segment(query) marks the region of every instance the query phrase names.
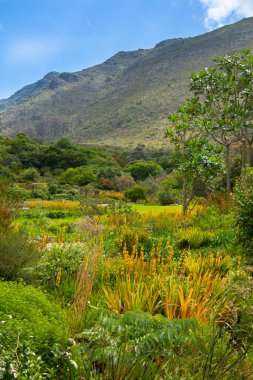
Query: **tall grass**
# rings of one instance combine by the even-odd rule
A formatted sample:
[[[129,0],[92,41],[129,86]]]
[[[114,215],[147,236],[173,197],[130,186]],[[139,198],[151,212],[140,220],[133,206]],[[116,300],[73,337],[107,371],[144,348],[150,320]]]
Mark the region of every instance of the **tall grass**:
[[[85,311],[88,304],[90,298],[97,273],[102,250],[102,242],[100,246],[96,245],[91,255],[85,255],[83,262],[77,276],[76,284],[76,288],[74,293],[72,305],[70,306],[69,313],[69,331],[70,335],[74,335],[78,330],[81,326]]]

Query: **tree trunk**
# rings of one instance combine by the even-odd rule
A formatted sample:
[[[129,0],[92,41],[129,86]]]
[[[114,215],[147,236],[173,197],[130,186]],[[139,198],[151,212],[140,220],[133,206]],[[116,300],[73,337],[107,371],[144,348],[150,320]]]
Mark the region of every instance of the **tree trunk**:
[[[182,198],[182,209],[183,215],[185,215],[187,211],[187,180],[185,177],[183,180]]]
[[[252,142],[248,142],[248,162],[249,166],[253,167],[253,149]]]
[[[225,158],[226,166],[226,186],[227,194],[229,197],[231,190],[231,171],[229,159],[230,153],[230,145],[226,146],[226,154]]]

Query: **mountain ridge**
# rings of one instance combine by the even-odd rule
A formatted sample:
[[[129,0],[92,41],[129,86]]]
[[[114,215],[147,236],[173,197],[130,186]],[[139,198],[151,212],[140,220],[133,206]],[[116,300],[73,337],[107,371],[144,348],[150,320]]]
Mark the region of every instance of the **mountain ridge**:
[[[60,73],[55,71],[48,73],[40,80],[24,87],[7,99],[0,101],[0,108],[1,132],[5,135],[14,135],[19,132],[23,132],[32,137],[37,137],[47,140],[53,140],[65,134],[75,140],[88,143],[102,142],[116,145],[135,144],[139,142],[150,144],[163,141],[163,131],[167,122],[166,115],[177,108],[189,95],[188,85],[191,72],[196,71],[211,64],[215,57],[244,48],[253,49],[253,18],[249,18],[195,37],[177,38],[162,41],[153,48],[124,52],[119,52],[102,63],[86,69],[71,73],[66,72]]]

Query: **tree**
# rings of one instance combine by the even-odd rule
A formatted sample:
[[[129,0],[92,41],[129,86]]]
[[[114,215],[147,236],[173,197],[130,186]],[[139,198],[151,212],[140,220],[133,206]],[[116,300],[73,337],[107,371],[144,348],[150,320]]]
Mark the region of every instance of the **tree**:
[[[230,150],[232,146],[238,142],[242,142],[242,165],[245,165],[245,146],[248,145],[248,158],[250,163],[253,164],[253,153],[252,149],[253,137],[252,108],[253,110],[253,90],[252,86],[253,80],[253,56],[249,50],[244,50],[239,54],[229,55],[215,59],[216,67],[207,68],[196,73],[192,74],[190,88],[194,92],[195,98],[199,103],[199,113],[197,117],[207,134],[217,143],[225,148],[226,178],[227,176],[227,193],[230,193],[231,188]]]
[[[161,166],[155,162],[153,161],[137,161],[133,163],[128,165],[125,170],[130,173],[134,180],[144,180],[150,176],[154,176],[162,172],[163,170]]]
[[[61,175],[60,180],[61,183],[70,184],[76,184],[74,185],[84,186],[96,180],[96,176],[93,172],[86,168],[82,166],[80,167],[74,168],[70,168],[68,169]]]
[[[207,186],[214,177],[222,168],[222,150],[219,146],[215,146],[209,142],[207,138],[203,134],[201,127],[198,123],[197,117],[199,110],[199,102],[195,99],[190,99],[185,105],[179,108],[177,112],[169,115],[169,120],[173,121],[173,126],[166,131],[166,135],[174,145],[178,163],[178,169],[182,174],[183,179],[182,194],[182,210],[185,215],[191,202],[197,193],[199,188],[203,183]]]

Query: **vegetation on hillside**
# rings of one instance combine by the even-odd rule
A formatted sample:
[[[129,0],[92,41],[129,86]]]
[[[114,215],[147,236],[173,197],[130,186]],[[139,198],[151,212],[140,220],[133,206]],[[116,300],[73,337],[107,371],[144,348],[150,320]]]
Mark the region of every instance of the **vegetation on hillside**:
[[[253,19],[249,18],[236,23],[193,38],[179,38],[165,41],[154,48],[129,52],[120,52],[101,64],[75,73],[49,73],[42,79],[35,83],[25,87],[6,100],[0,101],[1,131],[6,135],[12,136],[21,131],[32,137],[38,137],[47,140],[55,140],[64,134],[77,141],[126,146],[144,142],[151,144],[163,143],[161,129],[166,123],[166,112],[173,112],[189,95],[187,84],[190,73],[210,65],[213,59],[217,56],[240,50],[246,47],[252,48]]]
[[[133,149],[108,146],[102,148],[79,145],[64,137],[53,143],[40,143],[21,133],[14,138],[0,137],[0,379],[42,380],[111,379],[158,379],[210,379],[235,380],[250,379],[253,374],[253,332],[252,259],[253,237],[252,231],[253,179],[252,167],[245,165],[244,157],[250,157],[250,150],[243,150],[246,137],[242,132],[229,151],[230,185],[228,194],[223,152],[206,133],[220,118],[209,118],[208,112],[214,113],[213,97],[208,101],[203,97],[191,99],[169,118],[175,126],[167,134],[174,146],[169,150],[138,145]],[[249,115],[245,126],[246,117],[238,105],[234,133],[243,130],[249,136],[252,128]],[[227,58],[223,62],[233,62],[239,57],[243,64],[252,59],[250,52]],[[219,129],[215,131],[215,136],[233,132],[223,123],[218,123]],[[225,111],[226,120],[231,120],[235,108],[229,107]],[[216,71],[207,68],[202,77],[216,75],[223,76]],[[248,95],[248,101],[253,91],[246,79]],[[240,97],[244,105],[244,91]]]

